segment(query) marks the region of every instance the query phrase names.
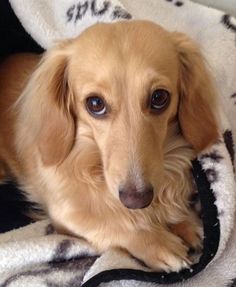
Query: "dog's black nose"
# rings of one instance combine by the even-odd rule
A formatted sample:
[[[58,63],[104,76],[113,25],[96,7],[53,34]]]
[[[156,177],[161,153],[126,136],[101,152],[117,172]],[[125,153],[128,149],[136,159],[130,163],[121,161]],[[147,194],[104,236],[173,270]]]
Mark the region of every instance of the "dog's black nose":
[[[119,197],[124,206],[130,209],[141,209],[146,207],[150,205],[153,199],[154,194],[152,185],[147,185],[141,189],[136,187],[135,184],[130,183],[126,183],[126,184],[121,186],[119,190]]]

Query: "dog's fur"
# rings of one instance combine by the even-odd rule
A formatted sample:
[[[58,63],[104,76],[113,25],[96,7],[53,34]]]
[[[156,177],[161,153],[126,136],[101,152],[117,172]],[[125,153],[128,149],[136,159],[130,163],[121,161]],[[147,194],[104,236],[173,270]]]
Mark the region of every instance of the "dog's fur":
[[[200,224],[189,206],[189,198],[192,192],[191,161],[198,153],[216,141],[218,137],[217,123],[215,118],[216,104],[216,95],[199,49],[187,36],[176,32],[168,32],[155,24],[147,21],[132,21],[112,24],[98,24],[88,29],[77,38],[60,43],[45,54],[41,60],[39,56],[30,54],[16,55],[4,61],[0,68],[0,175],[10,174],[27,193],[30,200],[40,203],[46,210],[59,231],[85,237],[101,252],[111,246],[125,249],[156,270],[179,270],[189,262],[188,248],[200,246],[199,229]],[[150,182],[154,188],[154,199],[147,208],[133,210],[126,208],[119,199],[119,185],[132,182],[138,186],[137,190]],[[168,108],[158,115],[151,113],[147,104],[151,91],[157,87],[166,89],[172,94]],[[108,115],[102,119],[93,118],[85,109],[85,98],[94,93],[103,96],[110,108]]]

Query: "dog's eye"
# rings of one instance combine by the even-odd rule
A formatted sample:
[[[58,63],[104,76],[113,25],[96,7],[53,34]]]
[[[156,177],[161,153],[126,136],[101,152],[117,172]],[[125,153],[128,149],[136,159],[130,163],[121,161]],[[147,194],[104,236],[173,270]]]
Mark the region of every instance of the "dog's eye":
[[[153,92],[151,96],[150,106],[153,111],[161,111],[169,104],[170,98],[170,94],[167,90],[163,89],[158,89],[154,91]]]
[[[101,97],[97,96],[91,96],[86,99],[86,107],[89,113],[95,116],[100,117],[106,114],[107,110],[104,100]]]

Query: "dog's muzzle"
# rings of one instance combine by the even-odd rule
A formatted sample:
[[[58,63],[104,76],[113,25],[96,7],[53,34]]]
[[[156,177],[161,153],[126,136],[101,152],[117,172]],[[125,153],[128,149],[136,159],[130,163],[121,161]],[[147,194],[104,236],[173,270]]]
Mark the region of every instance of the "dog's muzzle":
[[[119,189],[119,196],[120,200],[124,206],[130,209],[141,209],[146,207],[150,205],[153,199],[154,194],[153,189],[154,188],[150,185],[145,186],[141,189],[137,189],[137,187],[133,184],[128,183],[123,186]]]

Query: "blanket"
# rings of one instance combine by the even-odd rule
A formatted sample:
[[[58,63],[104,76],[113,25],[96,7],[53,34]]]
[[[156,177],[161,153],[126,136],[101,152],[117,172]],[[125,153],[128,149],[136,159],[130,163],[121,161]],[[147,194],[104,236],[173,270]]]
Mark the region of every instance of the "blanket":
[[[85,287],[106,286],[132,286],[136,287],[169,286],[198,287],[206,286],[211,287],[236,286],[236,220],[235,209],[236,205],[235,162],[234,143],[236,139],[236,125],[235,120],[236,106],[236,20],[231,16],[220,11],[205,7],[187,0],[71,0],[40,0],[36,1],[10,0],[11,6],[26,30],[39,45],[46,49],[52,46],[55,41],[79,35],[83,30],[94,23],[138,19],[146,19],[154,21],[168,29],[187,33],[198,42],[211,68],[221,100],[220,99],[221,112],[219,116],[221,125],[221,137],[217,143],[204,153],[198,155],[197,159],[193,161],[193,174],[201,203],[204,232],[203,253],[198,263],[177,273],[160,273],[150,270],[135,259],[115,249],[111,249],[102,254],[97,254],[85,240],[57,234],[48,220],[44,220],[0,235],[0,287],[35,286],[81,286]]]

